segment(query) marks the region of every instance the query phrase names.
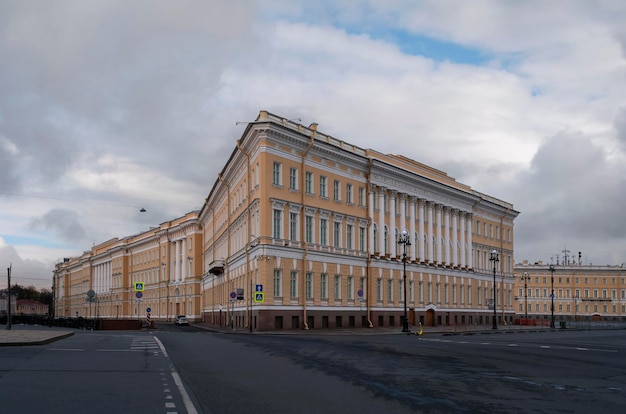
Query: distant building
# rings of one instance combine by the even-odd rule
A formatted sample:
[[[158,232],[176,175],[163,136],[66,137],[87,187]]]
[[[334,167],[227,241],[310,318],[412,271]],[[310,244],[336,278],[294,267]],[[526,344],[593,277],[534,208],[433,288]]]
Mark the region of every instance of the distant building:
[[[48,314],[49,308],[47,304],[42,303],[38,301],[27,299],[17,299],[16,303],[15,314],[18,315],[38,315],[43,316]]]
[[[8,303],[9,303],[7,291],[3,290],[4,291],[0,291],[0,315],[7,315],[8,309]],[[11,297],[11,311],[12,315],[14,315],[16,311],[16,306],[17,296],[12,294]]]
[[[552,265],[541,262],[530,263],[525,261],[515,265],[515,309],[517,318],[524,318],[549,320],[552,316],[552,303],[554,303],[554,315],[556,321],[586,320],[622,320],[626,314],[626,270],[621,266],[609,266],[585,265],[578,262],[563,262],[559,264]]]
[[[152,320],[173,321],[177,315],[184,314],[195,320],[200,319],[201,236],[196,212],[190,212],[184,216],[164,223],[143,233],[120,239],[116,238],[94,246],[79,257],[66,259],[56,265],[54,273],[55,316],[114,319],[136,319],[145,317],[150,308]],[[138,292],[134,289],[136,282],[143,283],[144,289]]]
[[[140,318],[150,307],[152,320],[171,320],[177,314],[187,315],[192,321],[250,329],[271,330],[374,326],[401,326],[405,306],[410,324],[437,325],[491,324],[494,296],[499,320],[514,321],[514,220],[518,214],[511,204],[479,192],[442,172],[401,155],[382,154],[319,132],[316,123],[307,127],[261,110],[257,119],[249,124],[224,165],[201,209],[141,234],[100,244],[81,256],[58,264],[55,270],[55,291],[56,315],[113,318]],[[405,246],[397,243],[404,230],[408,235],[406,263],[402,261]],[[132,288],[136,281],[146,282],[140,296]],[[499,262],[489,261],[492,249],[498,253]]]

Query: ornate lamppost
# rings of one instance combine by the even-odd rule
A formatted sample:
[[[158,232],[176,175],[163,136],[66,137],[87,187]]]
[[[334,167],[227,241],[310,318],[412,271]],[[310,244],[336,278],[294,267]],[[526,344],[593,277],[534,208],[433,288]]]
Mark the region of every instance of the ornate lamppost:
[[[549,268],[549,269],[551,273],[551,292],[550,296],[551,300],[551,319],[550,326],[551,328],[555,328],[554,306],[554,274],[555,270],[554,265],[551,264]]]
[[[497,329],[496,301],[496,268],[499,261],[499,257],[497,252],[495,249],[491,251],[490,260],[493,264],[493,322],[492,329]]]
[[[524,314],[525,320],[528,319],[527,310],[528,309],[527,304],[527,281],[528,281],[530,277],[527,272],[524,272],[523,274],[524,286]]]
[[[403,230],[397,243],[403,245],[403,254],[402,258],[403,266],[403,281],[404,303],[404,308],[403,327],[402,332],[410,332],[409,328],[407,308],[407,291],[406,270],[407,250],[407,246],[411,245],[409,236],[407,231]]]

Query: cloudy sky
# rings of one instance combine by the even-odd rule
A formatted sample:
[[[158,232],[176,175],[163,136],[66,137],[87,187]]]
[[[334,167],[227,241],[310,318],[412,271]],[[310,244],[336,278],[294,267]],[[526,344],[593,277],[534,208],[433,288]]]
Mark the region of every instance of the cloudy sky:
[[[131,235],[200,207],[245,126],[235,122],[254,120],[261,109],[286,117],[319,123],[319,130],[361,147],[407,156],[439,169],[475,189],[512,203],[521,213],[515,224],[515,261],[553,261],[567,249],[576,257],[581,250],[584,263],[618,265],[626,259],[626,1],[488,1],[356,1],[237,0],[185,1],[40,1],[4,0],[0,2],[0,287],[6,287],[6,268],[12,263],[12,280],[23,285],[50,286],[53,264],[110,238]]]

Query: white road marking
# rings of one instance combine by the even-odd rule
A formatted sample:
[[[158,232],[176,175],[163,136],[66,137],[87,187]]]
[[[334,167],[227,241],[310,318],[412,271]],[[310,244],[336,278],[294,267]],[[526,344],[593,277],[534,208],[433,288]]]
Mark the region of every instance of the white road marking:
[[[172,377],[180,393],[187,412],[189,414],[198,414],[198,413],[186,390],[182,381],[180,377],[176,371],[173,365],[171,363],[170,368]],[[154,336],[154,338],[158,344],[164,356],[169,359],[169,357],[164,346],[158,337]],[[166,403],[166,406],[170,403]]]

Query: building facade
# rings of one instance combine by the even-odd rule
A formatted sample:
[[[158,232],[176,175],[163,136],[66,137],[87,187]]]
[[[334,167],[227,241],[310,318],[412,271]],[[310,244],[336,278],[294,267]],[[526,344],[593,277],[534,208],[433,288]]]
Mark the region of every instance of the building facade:
[[[622,266],[600,266],[564,261],[560,264],[552,265],[541,262],[531,263],[525,261],[515,265],[515,309],[518,318],[551,321],[553,314],[555,321],[575,321],[622,320],[626,314],[626,273]]]
[[[478,192],[437,170],[400,155],[387,155],[363,149],[319,132],[316,124],[305,127],[261,110],[256,121],[249,124],[207,198],[199,216],[203,234],[202,320],[206,323],[254,329],[302,329],[363,326],[399,326],[406,306],[410,324],[439,325],[491,323],[494,295],[500,320],[512,321],[513,315],[513,222],[518,213],[510,204]],[[403,230],[409,235],[405,263],[403,245],[397,243]],[[498,253],[494,293],[493,263],[489,260],[492,249]]]
[[[217,178],[201,210],[132,237],[105,242],[80,256],[57,264],[55,271],[55,295],[57,316],[89,315],[104,318],[141,318],[144,308],[152,308],[152,320],[171,320],[176,314],[185,314],[193,321],[253,330],[302,329],[345,327],[401,326],[405,312],[411,325],[457,325],[490,324],[495,307],[500,321],[513,322],[515,308],[513,247],[515,210],[511,204],[479,192],[440,171],[400,155],[392,155],[358,147],[318,131],[316,123],[306,127],[261,110],[256,121],[249,123]],[[145,282],[140,302],[132,288],[137,281]],[[409,243],[397,243],[405,231]],[[94,305],[91,290],[98,299],[96,309],[90,308]],[[499,261],[490,261],[494,250]]]
[[[148,231],[122,239],[115,238],[95,246],[78,257],[65,259],[55,267],[53,286],[55,302],[55,316],[112,319],[143,319],[150,308],[151,317],[156,320],[173,321],[177,315],[184,314],[196,319],[200,318],[200,285],[202,265],[200,261],[201,237],[198,220],[198,212],[191,212],[184,216],[164,223]],[[138,282],[143,285],[143,290],[136,292],[135,287]]]

